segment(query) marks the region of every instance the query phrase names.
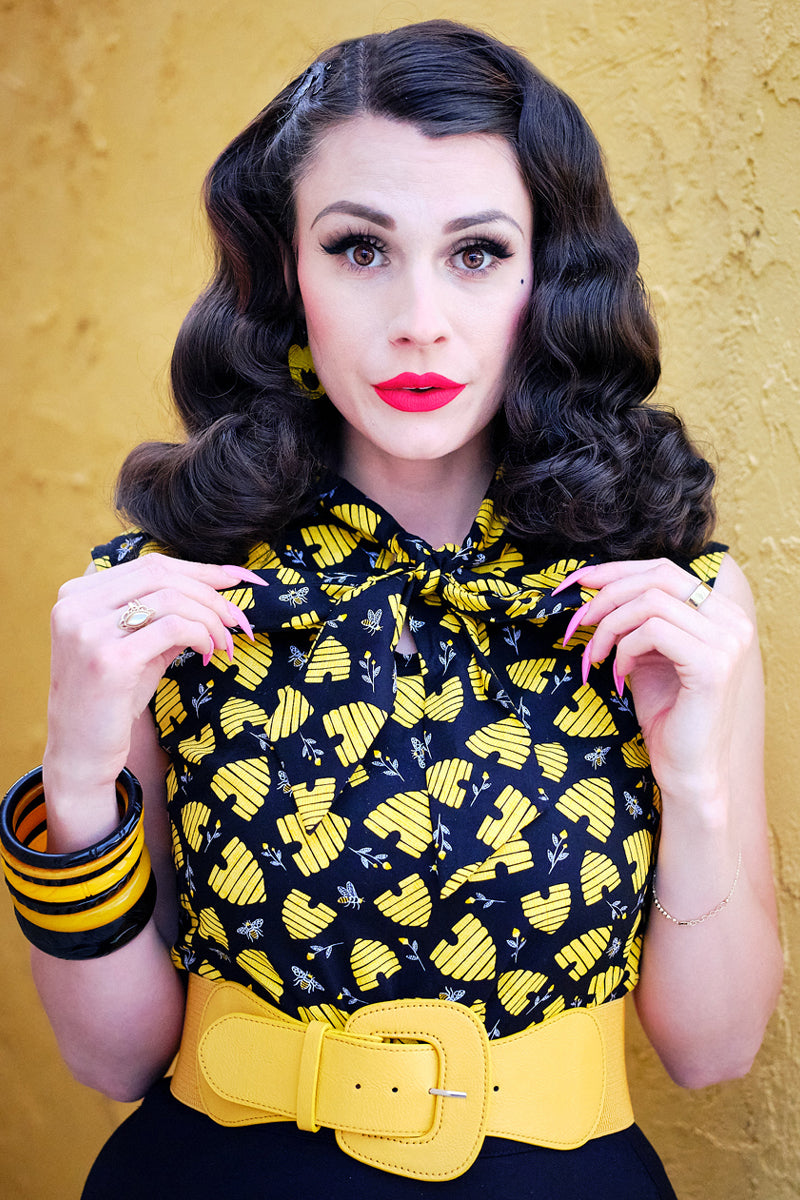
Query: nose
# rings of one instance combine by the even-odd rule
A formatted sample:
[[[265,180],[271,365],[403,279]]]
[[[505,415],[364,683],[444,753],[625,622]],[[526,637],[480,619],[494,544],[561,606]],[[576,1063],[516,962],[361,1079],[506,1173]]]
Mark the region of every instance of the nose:
[[[433,272],[421,269],[407,271],[396,282],[388,328],[388,338],[394,345],[423,346],[433,345],[447,340],[450,334],[450,324],[445,310],[442,281],[435,278]]]

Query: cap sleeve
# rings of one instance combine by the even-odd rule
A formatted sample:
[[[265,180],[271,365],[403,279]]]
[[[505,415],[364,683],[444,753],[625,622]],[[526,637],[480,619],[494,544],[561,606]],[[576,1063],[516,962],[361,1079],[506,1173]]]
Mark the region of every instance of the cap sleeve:
[[[146,533],[141,531],[132,531],[120,535],[105,544],[99,544],[92,549],[91,554],[94,565],[99,571],[137,558],[144,554],[158,551],[162,548]]]
[[[728,551],[728,546],[722,543],[712,542],[706,545],[699,555],[682,561],[681,563],[702,582],[713,587],[720,569],[723,560]]]

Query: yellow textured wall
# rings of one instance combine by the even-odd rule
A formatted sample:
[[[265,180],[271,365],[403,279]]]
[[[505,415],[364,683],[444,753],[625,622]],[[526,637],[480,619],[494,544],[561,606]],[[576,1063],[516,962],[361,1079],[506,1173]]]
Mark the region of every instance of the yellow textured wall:
[[[633,1088],[638,1117],[667,1162],[681,1200],[781,1200],[799,1195],[800,1159],[797,1054],[800,1007],[793,947],[797,943],[800,858],[795,693],[798,533],[797,302],[800,20],[795,0],[585,0],[468,0],[447,4],[345,0],[326,6],[312,0],[5,0],[0,6],[0,91],[5,150],[0,159],[4,344],[2,360],[2,629],[4,669],[0,778],[4,786],[42,757],[49,611],[59,580],[82,571],[89,545],[116,531],[107,496],[120,459],[133,442],[170,430],[164,371],[175,332],[205,273],[196,195],[202,175],[217,151],[316,50],[343,36],[440,15],[481,23],[520,47],[577,98],[605,145],[618,199],[641,244],[644,272],[654,294],[664,342],[664,398],[679,405],[695,430],[715,443],[720,469],[721,532],[751,576],[760,610],[769,690],[768,758],[771,822],[788,966],[786,990],[755,1069],[748,1080],[690,1095],[671,1085],[637,1030],[632,1031]],[[59,1060],[27,974],[26,949],[6,902],[1,900],[0,1194],[12,1200],[70,1200],[121,1109],[72,1082]]]

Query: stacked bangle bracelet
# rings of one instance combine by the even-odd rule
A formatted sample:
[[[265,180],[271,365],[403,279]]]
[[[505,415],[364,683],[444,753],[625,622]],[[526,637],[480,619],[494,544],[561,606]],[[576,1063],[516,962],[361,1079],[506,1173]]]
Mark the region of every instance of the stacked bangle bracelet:
[[[0,849],[6,881],[13,900],[16,918],[29,941],[44,952],[65,959],[87,959],[107,955],[135,937],[149,921],[155,905],[156,885],[144,839],[141,786],[136,778],[125,769],[116,782],[121,821],[111,834],[90,847],[72,853],[47,854],[46,810],[41,767],[20,778],[7,793],[0,808]]]

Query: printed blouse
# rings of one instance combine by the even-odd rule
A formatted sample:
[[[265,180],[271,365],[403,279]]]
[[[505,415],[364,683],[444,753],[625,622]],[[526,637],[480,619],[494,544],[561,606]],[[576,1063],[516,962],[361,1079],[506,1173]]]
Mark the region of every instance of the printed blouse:
[[[508,1035],[573,1006],[595,1005],[624,994],[636,985],[659,820],[659,798],[629,692],[616,694],[609,662],[598,665],[581,684],[581,654],[593,630],[582,627],[562,646],[569,617],[593,592],[574,584],[555,597],[551,590],[587,558],[531,562],[486,498],[463,546],[430,547],[344,481],[331,479],[311,516],[289,528],[276,545],[256,545],[246,563],[268,586],[244,584],[225,593],[248,614],[256,641],[236,631],[234,663],[218,651],[207,665],[190,649],[177,656],[157,689],[151,707],[170,765],[166,783],[182,918],[173,957],[181,969],[246,985],[290,1015],[342,1025],[355,1006],[398,997],[441,997],[462,1002],[479,1014],[491,1036]],[[143,533],[127,534],[93,552],[100,568],[157,548]],[[725,550],[714,545],[688,565],[698,578],[713,583]],[[419,653],[404,656],[392,650],[406,621]]]

